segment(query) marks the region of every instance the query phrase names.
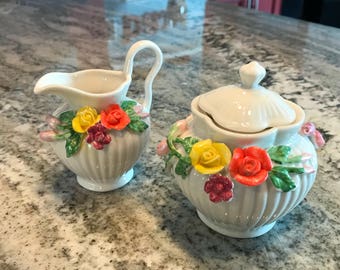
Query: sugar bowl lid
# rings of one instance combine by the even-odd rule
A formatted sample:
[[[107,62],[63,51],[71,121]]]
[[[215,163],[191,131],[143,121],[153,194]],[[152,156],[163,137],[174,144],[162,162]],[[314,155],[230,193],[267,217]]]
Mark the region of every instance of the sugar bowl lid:
[[[200,109],[206,114],[210,116],[215,123],[222,128],[236,132],[247,133],[253,133],[260,132],[268,128],[292,124],[296,117],[295,111],[289,104],[289,102],[284,99],[278,94],[259,85],[260,81],[265,77],[266,71],[258,62],[254,61],[242,66],[239,71],[242,84],[241,87],[233,85],[221,87],[215,90],[211,91],[199,96],[198,105]]]

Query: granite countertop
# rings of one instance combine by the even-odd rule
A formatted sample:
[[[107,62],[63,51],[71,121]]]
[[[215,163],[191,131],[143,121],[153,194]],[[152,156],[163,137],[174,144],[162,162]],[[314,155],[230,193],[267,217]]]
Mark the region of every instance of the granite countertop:
[[[79,0],[69,1],[22,0],[0,2],[0,154],[0,269],[251,269],[340,269],[340,184],[340,122],[339,118],[340,90],[340,29],[333,28],[247,10],[203,0],[187,1],[129,1]],[[315,123],[325,136],[326,146],[318,150],[319,168],[316,182],[304,201],[289,214],[278,221],[274,228],[265,235],[251,239],[233,239],[214,232],[200,221],[193,206],[182,194],[172,177],[163,172],[163,162],[155,153],[156,144],[167,134],[170,124],[190,114],[190,102],[195,96],[223,85],[238,83],[238,68],[251,60],[257,60],[267,68],[267,76],[263,84],[304,108],[307,119]],[[109,193],[97,193],[85,190],[77,184],[75,176],[61,163],[48,144],[41,142],[37,135],[44,122],[44,115],[50,113],[62,104],[62,99],[54,96],[33,94],[33,88],[38,78],[49,71],[73,71],[90,68],[121,69],[129,46],[139,39],[150,39],[157,43],[164,53],[164,64],[153,85],[152,130],[149,144],[135,167],[135,178],[123,188]],[[128,97],[142,99],[144,79],[152,60],[152,54],[143,53],[137,57]]]

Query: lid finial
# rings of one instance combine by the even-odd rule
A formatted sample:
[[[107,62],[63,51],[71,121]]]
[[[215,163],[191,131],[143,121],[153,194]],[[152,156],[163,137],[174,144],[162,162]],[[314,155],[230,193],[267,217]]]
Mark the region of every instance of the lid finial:
[[[258,62],[254,61],[242,66],[239,70],[240,78],[241,78],[242,86],[246,89],[254,89],[258,88],[259,84],[266,74],[266,72],[265,68],[261,66]]]

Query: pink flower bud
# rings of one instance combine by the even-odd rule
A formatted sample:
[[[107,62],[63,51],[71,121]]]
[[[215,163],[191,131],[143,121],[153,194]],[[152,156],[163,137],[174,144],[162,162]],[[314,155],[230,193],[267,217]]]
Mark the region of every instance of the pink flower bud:
[[[314,143],[315,143],[317,147],[321,147],[324,146],[325,142],[325,141],[321,133],[317,130],[314,133],[314,139],[313,137]]]
[[[301,128],[301,133],[304,135],[309,136],[313,135],[316,129],[314,124],[310,122],[308,122],[304,124]]]
[[[181,134],[182,133],[183,133],[188,129],[187,122],[184,118],[183,120],[180,120],[176,122],[176,124]]]
[[[310,174],[310,173],[314,173],[315,171],[314,167],[310,166],[311,165],[304,164],[304,167],[303,165],[305,173]]]
[[[39,134],[39,136],[42,141],[51,142],[57,140],[57,135],[53,130],[49,130],[47,131],[41,131]]]
[[[141,105],[137,105],[133,107],[133,108],[137,115],[141,117],[142,118],[144,118],[149,117],[149,113],[143,112],[143,106]]]
[[[47,115],[45,121],[46,119],[46,121],[48,125],[51,129],[56,130],[57,126],[61,124],[60,120],[57,118],[51,115]]]
[[[167,143],[167,141],[165,137],[157,146],[157,147],[156,151],[157,155],[162,156],[164,156],[168,154],[169,150]]]
[[[301,158],[302,161],[306,161],[311,159],[312,157],[313,156],[309,153],[302,153]]]
[[[134,111],[138,114],[143,111],[143,109],[142,105],[138,104],[139,105],[136,105],[133,107]]]

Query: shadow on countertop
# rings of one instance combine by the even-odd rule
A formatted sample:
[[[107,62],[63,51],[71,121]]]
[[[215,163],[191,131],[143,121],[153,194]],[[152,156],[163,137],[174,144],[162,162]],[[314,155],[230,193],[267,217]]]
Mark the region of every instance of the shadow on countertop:
[[[321,208],[312,206],[308,201],[304,201],[289,214],[279,220],[272,230],[260,237],[249,239],[235,239],[220,234],[210,229],[199,219],[194,208],[181,192],[171,178],[159,170],[161,164],[156,160],[146,163],[143,159],[135,165],[135,178],[126,186],[113,192],[97,193],[85,190],[76,183],[75,175],[61,165],[53,173],[49,172],[45,185],[51,185],[55,196],[62,202],[55,209],[57,215],[71,225],[73,229],[87,244],[100,246],[103,242],[111,243],[115,253],[119,256],[125,256],[131,252],[131,262],[125,262],[132,267],[136,261],[135,256],[145,264],[140,254],[153,252],[162,258],[162,264],[176,260],[181,264],[190,265],[190,269],[294,269],[315,265],[316,269],[327,263],[328,258],[324,258],[322,254],[327,254],[329,248],[336,239],[333,232],[329,231],[329,220]],[[180,258],[173,252],[172,248],[184,252]],[[172,246],[170,250],[163,246]]]

